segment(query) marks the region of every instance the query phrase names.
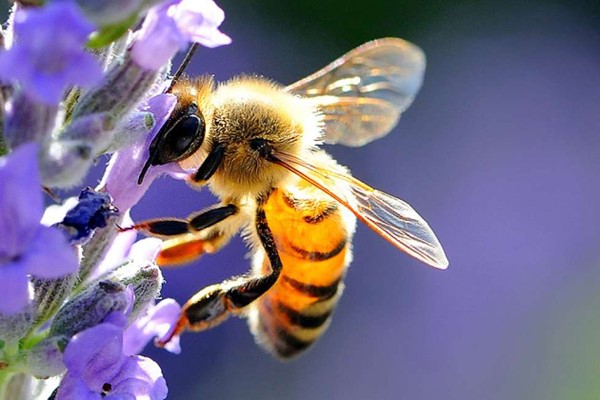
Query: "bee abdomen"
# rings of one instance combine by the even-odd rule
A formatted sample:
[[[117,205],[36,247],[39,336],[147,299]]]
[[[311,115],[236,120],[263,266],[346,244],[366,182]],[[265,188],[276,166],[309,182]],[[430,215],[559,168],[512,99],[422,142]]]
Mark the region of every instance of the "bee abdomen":
[[[279,357],[285,359],[294,357],[308,349],[325,331],[329,325],[334,308],[338,301],[343,290],[343,283],[336,281],[335,290],[331,290],[321,298],[316,299],[311,305],[300,308],[296,305],[292,305],[277,296],[270,296],[260,300],[257,309],[255,327],[255,334],[262,346]]]
[[[347,216],[338,203],[323,195],[319,196],[310,188],[294,187],[295,198],[289,191],[277,189],[272,192],[264,205],[268,224],[273,234],[283,269],[276,283],[252,305],[248,312],[250,327],[258,343],[279,358],[287,359],[298,355],[311,346],[327,329],[335,307],[340,299],[344,286],[342,281],[351,258],[351,241],[355,220]],[[253,271],[262,275],[271,268],[262,250],[255,254]]]

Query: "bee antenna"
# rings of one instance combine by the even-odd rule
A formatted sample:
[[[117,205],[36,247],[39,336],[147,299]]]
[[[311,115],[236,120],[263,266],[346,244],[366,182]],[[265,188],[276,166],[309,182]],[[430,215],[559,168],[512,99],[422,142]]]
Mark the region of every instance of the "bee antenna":
[[[177,70],[173,76],[170,85],[166,91],[168,94],[172,89],[174,85],[185,70],[187,66],[190,62],[192,58],[198,47],[198,43],[192,43],[189,47],[185,56],[182,62]]]

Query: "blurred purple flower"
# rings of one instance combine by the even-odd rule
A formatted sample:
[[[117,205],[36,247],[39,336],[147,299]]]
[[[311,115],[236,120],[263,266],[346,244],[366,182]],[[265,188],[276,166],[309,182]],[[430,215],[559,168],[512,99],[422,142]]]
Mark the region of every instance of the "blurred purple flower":
[[[56,278],[77,271],[78,263],[74,251],[68,244],[66,237],[59,229],[43,226],[40,222],[43,212],[43,202],[39,172],[37,166],[37,144],[27,144],[20,147],[8,156],[0,158],[0,290],[2,296],[0,303],[0,313],[13,314],[22,310],[30,302],[29,274],[39,278]]]
[[[161,94],[148,100],[146,110],[153,113],[155,120],[155,125],[150,134],[127,147],[118,151],[112,156],[100,186],[112,196],[114,205],[122,212],[128,210],[139,201],[155,178],[162,174],[168,173],[177,175],[185,172],[175,163],[150,168],[142,184],[138,185],[138,177],[148,157],[148,149],[153,139],[170,115],[176,104],[176,97],[171,94]]]
[[[174,299],[164,299],[156,305],[149,308],[146,315],[137,320],[125,330],[124,339],[124,354],[135,354],[140,353],[149,341],[153,338],[164,339],[169,333],[177,321],[181,312],[181,307]],[[179,337],[175,337],[167,343],[164,348],[172,353],[179,354],[181,350],[179,342]]]
[[[128,355],[123,352],[123,332],[127,319],[123,313],[112,313],[103,323],[74,335],[65,349],[63,360],[68,370],[61,383],[56,396],[56,400],[67,399],[116,399],[141,398],[155,400],[160,400],[166,398],[168,390],[160,368],[153,360],[142,356]]]
[[[95,29],[85,18],[73,2],[54,2],[44,7],[20,9],[16,12],[14,23],[15,42],[7,51],[0,53],[0,79],[19,81],[23,89],[31,99],[47,104],[55,104],[59,102],[67,85],[89,86],[97,82],[102,77],[101,68],[93,56],[84,50],[87,37]]]
[[[217,29],[224,20],[224,13],[213,0],[168,0],[163,3],[154,7],[149,10],[141,28],[137,33],[136,39],[131,50],[133,58],[140,67],[152,70],[157,70],[167,63],[170,58],[174,56],[177,51],[182,50],[191,42],[195,42],[207,47],[213,48],[231,43],[231,39]]]

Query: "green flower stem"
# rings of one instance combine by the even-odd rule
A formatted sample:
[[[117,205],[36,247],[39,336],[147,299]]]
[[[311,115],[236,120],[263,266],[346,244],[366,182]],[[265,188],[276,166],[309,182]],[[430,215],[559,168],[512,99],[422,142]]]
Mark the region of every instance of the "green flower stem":
[[[0,400],[6,400],[10,398],[9,396],[8,389],[8,385],[14,374],[15,373],[9,370],[10,369],[0,370]]]
[[[8,149],[4,137],[0,127],[0,157],[5,155],[8,153]],[[0,120],[0,123],[1,125],[3,121]]]

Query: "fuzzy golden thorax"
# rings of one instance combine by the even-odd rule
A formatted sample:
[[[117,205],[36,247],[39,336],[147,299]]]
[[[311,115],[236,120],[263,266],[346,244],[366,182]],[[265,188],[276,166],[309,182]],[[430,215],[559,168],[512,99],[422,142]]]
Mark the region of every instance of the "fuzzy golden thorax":
[[[285,169],[268,160],[257,147],[257,143],[266,143],[272,154],[283,153],[293,154],[300,157],[314,147],[315,141],[320,133],[318,116],[310,105],[302,99],[284,91],[283,88],[263,79],[257,78],[241,77],[226,83],[217,89],[213,96],[211,129],[207,137],[207,146],[222,145],[225,149],[222,163],[210,182],[212,190],[226,197],[239,198],[247,195],[255,197],[266,192],[281,183],[289,174]]]

